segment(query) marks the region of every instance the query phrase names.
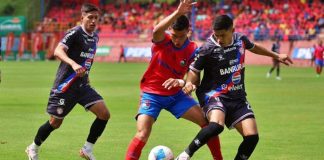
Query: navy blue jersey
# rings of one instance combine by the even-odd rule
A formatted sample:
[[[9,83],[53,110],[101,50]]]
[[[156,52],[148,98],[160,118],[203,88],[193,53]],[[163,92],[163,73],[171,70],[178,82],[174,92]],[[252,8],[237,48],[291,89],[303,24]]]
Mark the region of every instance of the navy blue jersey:
[[[85,85],[89,83],[88,77],[93,61],[96,52],[97,44],[99,39],[96,33],[90,35],[85,32],[81,26],[76,26],[67,32],[62,40],[61,40],[59,45],[64,45],[67,50],[67,56],[86,69],[86,74],[82,77],[77,77],[75,72],[72,67],[68,64],[62,61],[59,66],[56,76],[56,79],[54,83],[53,89],[59,92],[65,92],[69,87],[77,85],[78,86]]]
[[[272,49],[271,50],[276,53],[279,53],[280,47],[280,43],[275,42],[274,44],[273,42]]]
[[[200,103],[203,107],[212,97],[221,97],[234,99],[239,98],[245,97],[246,95],[244,83],[244,67],[245,49],[252,49],[254,45],[247,37],[243,35],[238,33],[233,33],[233,40],[232,44],[226,47],[221,47],[215,40],[212,36],[208,38],[205,44],[200,47],[198,54],[194,62],[191,64],[190,69],[197,72],[204,70],[204,75],[200,85],[197,89],[196,93]]]

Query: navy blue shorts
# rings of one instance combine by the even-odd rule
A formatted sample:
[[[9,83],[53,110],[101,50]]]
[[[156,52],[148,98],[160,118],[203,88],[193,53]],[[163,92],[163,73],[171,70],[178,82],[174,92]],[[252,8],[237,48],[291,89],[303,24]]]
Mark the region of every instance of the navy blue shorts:
[[[137,116],[136,115],[136,119],[138,115],[143,114],[148,115],[152,117],[156,120],[161,110],[164,109],[168,111],[173,114],[176,118],[179,118],[192,107],[199,104],[192,98],[192,97],[186,94],[181,90],[182,91],[180,91],[174,95],[168,96],[161,96],[156,94],[152,94],[143,92],[141,96],[140,104]]]
[[[69,88],[66,92],[62,93],[56,92],[55,90],[51,90],[48,102],[47,111],[49,114],[57,118],[62,119],[72,110],[74,106],[78,103],[84,107],[87,110],[93,105],[104,100],[103,99],[90,85],[83,85],[85,86]]]
[[[238,99],[232,99],[220,97],[215,97],[217,98],[211,98],[206,104],[203,108],[206,117],[211,110],[217,109],[223,111],[225,114],[225,125],[230,129],[234,128],[235,125],[243,120],[247,118],[254,118],[254,114],[250,105],[245,97]]]

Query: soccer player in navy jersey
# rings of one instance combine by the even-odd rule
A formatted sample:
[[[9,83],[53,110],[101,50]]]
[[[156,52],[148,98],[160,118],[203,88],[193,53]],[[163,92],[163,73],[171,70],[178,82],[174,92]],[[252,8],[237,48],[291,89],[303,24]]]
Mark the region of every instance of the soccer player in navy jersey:
[[[276,78],[277,80],[281,80],[280,73],[280,63],[276,58],[272,58],[273,64],[269,71],[266,75],[267,79],[268,78],[270,77],[272,72],[276,69]],[[278,37],[275,42],[272,45],[271,51],[273,51],[275,53],[280,54],[279,49],[280,51],[280,40]]]
[[[141,152],[147,141],[151,132],[154,123],[158,117],[161,110],[164,109],[170,112],[177,118],[183,118],[204,127],[207,123],[202,111],[197,102],[190,96],[185,94],[182,90],[184,83],[183,79],[189,68],[190,63],[194,60],[197,45],[188,39],[189,25],[189,20],[184,14],[189,12],[194,4],[191,0],[181,0],[178,9],[164,19],[154,28],[153,33],[152,57],[148,67],[142,78],[140,86],[142,92],[140,102],[138,113],[136,117],[137,121],[137,133],[130,143],[125,158],[127,160],[137,160],[140,158]],[[208,143],[208,144],[214,160],[222,160],[218,136],[214,136]],[[168,27],[170,34],[165,34]]]
[[[177,158],[177,160],[189,160],[198,149],[202,146],[212,137],[220,134],[223,130],[225,125],[229,128],[235,128],[242,135],[243,140],[238,149],[235,160],[245,160],[249,158],[257,144],[259,139],[255,118],[251,107],[246,98],[244,79],[244,69],[245,49],[257,54],[268,56],[274,58],[287,65],[293,62],[286,54],[277,54],[251,42],[247,37],[239,33],[234,33],[233,20],[226,15],[217,16],[213,25],[214,33],[199,50],[198,55],[194,62],[190,66],[190,68],[184,89],[185,93],[191,93],[195,87],[193,86],[198,85],[196,93],[200,104],[204,111],[206,117],[209,121],[208,126],[200,130],[198,134],[185,150]],[[204,73],[200,86],[200,72],[204,69]]]
[[[97,7],[91,4],[83,4],[81,8],[81,25],[75,27],[68,31],[56,48],[54,55],[61,60],[56,76],[54,84],[50,92],[47,108],[47,111],[51,118],[41,126],[40,126],[32,144],[27,147],[26,152],[30,160],[38,160],[38,156],[39,148],[43,142],[47,139],[51,132],[60,127],[65,117],[73,108],[78,103],[83,106],[86,111],[90,111],[97,116],[90,129],[90,132],[84,145],[80,150],[80,156],[89,160],[94,160],[95,158],[93,154],[93,146],[104,130],[110,115],[102,97],[89,85],[89,74],[94,58],[99,38],[95,31],[97,25],[99,21],[100,11]]]

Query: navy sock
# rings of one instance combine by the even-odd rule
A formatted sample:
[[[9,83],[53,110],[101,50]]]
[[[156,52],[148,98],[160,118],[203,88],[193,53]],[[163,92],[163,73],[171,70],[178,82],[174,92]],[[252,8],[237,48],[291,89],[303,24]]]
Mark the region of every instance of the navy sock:
[[[254,135],[246,136],[243,137],[244,139],[242,143],[240,145],[238,149],[237,155],[236,156],[234,160],[246,160],[250,157],[256,146],[258,142],[259,138],[258,134]]]
[[[35,144],[39,146],[45,141],[50,134],[55,128],[53,128],[50,124],[48,120],[45,124],[44,124],[39,128],[34,140]]]
[[[108,121],[109,120],[102,120],[98,118],[96,118],[92,125],[90,129],[90,132],[87,139],[88,142],[95,144],[95,143],[99,137],[100,137],[104,130]]]
[[[195,152],[202,146],[207,143],[209,139],[219,134],[223,131],[224,127],[214,122],[210,122],[207,127],[201,129],[200,131],[191,143],[187,148],[185,151],[191,158]]]

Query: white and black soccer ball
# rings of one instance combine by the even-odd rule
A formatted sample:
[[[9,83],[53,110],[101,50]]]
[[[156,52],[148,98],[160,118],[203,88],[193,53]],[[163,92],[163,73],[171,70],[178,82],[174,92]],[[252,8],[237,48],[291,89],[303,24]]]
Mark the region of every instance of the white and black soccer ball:
[[[174,160],[174,156],[170,148],[169,148],[165,146],[160,145],[158,146],[157,146],[153,148],[152,149],[149,154],[148,160]]]

